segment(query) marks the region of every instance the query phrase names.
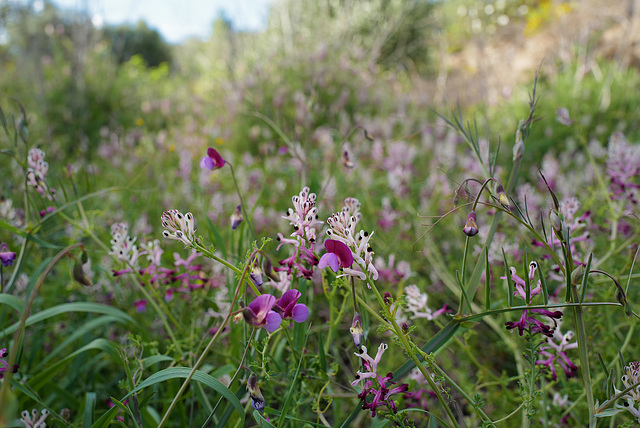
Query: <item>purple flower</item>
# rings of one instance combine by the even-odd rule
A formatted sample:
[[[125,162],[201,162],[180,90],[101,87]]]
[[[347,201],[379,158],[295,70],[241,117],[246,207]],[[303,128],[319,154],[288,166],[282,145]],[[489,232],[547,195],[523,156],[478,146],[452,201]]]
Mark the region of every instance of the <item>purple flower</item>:
[[[3,379],[4,375],[4,374],[9,368],[9,364],[5,359],[9,354],[7,348],[3,348],[1,349],[0,350],[0,379]],[[20,367],[16,364],[14,364],[11,369],[11,373],[16,373]]]
[[[147,300],[145,299],[141,299],[143,300],[138,300],[134,302],[134,306],[135,306],[138,313],[141,313],[146,311]]]
[[[16,253],[14,252],[9,251],[8,245],[6,243],[2,243],[1,245],[0,243],[0,261],[2,264],[2,266],[11,266],[16,258]]]
[[[472,237],[476,235],[479,231],[476,221],[476,215],[474,211],[471,211],[468,215],[466,223],[463,229],[463,231],[468,237]]]
[[[225,161],[219,153],[213,148],[209,147],[207,150],[207,155],[202,158],[200,162],[200,167],[203,169],[207,169],[212,170],[216,169],[221,168],[225,165]]]
[[[283,319],[293,319],[295,322],[300,323],[306,321],[309,315],[309,310],[305,304],[297,303],[298,299],[302,296],[298,290],[292,289],[284,293],[274,306],[274,310],[280,314]]]
[[[257,376],[252,373],[247,382],[246,388],[249,392],[252,407],[261,413],[264,413],[265,403],[264,397],[257,383]]]
[[[558,108],[556,114],[556,121],[566,126],[570,126],[573,122],[573,121],[570,117],[570,115],[568,109],[564,108]]]
[[[505,324],[507,329],[518,328],[520,336],[522,336],[524,331],[531,328],[532,333],[541,333],[548,337],[553,337],[555,327],[557,327],[556,319],[560,319],[563,314],[561,311],[551,311],[540,308],[535,309],[530,309],[524,310],[520,319],[518,322],[506,322]],[[541,321],[533,317],[534,313],[548,317],[553,321],[554,325],[553,327],[546,325]]]
[[[231,222],[232,230],[236,230],[239,225],[243,221],[242,208],[241,204],[238,204],[236,208],[230,217]]]
[[[567,379],[575,376],[578,368],[569,358],[566,353],[567,350],[577,348],[577,342],[569,343],[575,334],[570,331],[563,335],[560,331],[560,326],[555,330],[553,336],[547,338],[547,343],[540,348],[540,356],[545,358],[536,361],[535,365],[542,365],[550,369],[553,380],[557,380],[557,376],[556,372],[555,363],[558,363],[565,373]]]
[[[318,265],[319,268],[323,268],[330,267],[335,272],[337,272],[339,268],[350,268],[353,264],[353,254],[347,245],[340,241],[331,239],[326,239],[324,245],[327,251],[321,258]]]
[[[272,295],[268,294],[264,294],[255,298],[243,311],[243,315],[246,322],[257,328],[265,327],[266,330],[270,333],[274,332],[279,326],[281,322],[281,316],[276,312],[272,310],[276,302],[276,298]]]

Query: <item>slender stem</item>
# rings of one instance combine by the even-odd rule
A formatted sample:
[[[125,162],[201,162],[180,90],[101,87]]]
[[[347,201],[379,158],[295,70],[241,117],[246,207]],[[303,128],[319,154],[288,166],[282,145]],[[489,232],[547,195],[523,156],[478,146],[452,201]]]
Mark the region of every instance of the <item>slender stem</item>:
[[[175,407],[197,369],[202,363],[216,341],[221,334],[225,327],[232,317],[234,312],[233,310],[238,300],[243,281],[244,281],[250,267],[249,262],[245,266],[240,279],[238,282],[232,303],[230,306],[229,311],[227,315],[214,335],[211,339],[194,365],[191,371],[179,389],[157,427],[160,428],[166,424],[171,413]],[[255,251],[249,258],[250,260],[257,255],[257,251]]]
[[[454,427],[460,428],[456,419],[446,401],[424,365],[421,362],[416,354],[414,349],[415,345],[410,344],[406,336],[398,325],[394,317],[390,312],[388,307],[384,302],[383,298],[372,279],[367,275],[366,281],[374,292],[375,295],[387,319],[387,323],[391,326],[393,331],[401,343],[406,352],[427,381],[437,397],[452,423]],[[360,267],[363,272],[368,272],[361,265]]]
[[[13,367],[17,357],[19,345],[24,333],[27,319],[28,318],[33,304],[43,283],[58,262],[71,251],[84,245],[81,243],[75,243],[58,252],[49,263],[38,279],[33,288],[21,315],[19,326],[14,335],[13,343],[10,352],[7,367]],[[4,375],[5,376],[0,391],[0,409],[6,408],[6,401],[11,382],[12,370],[7,370]]]
[[[257,236],[254,229],[250,216],[248,214],[239,186],[238,182],[236,178],[233,166],[230,162],[227,162],[230,168],[232,177],[236,190],[236,192],[240,200],[241,208],[243,213],[244,219],[248,224],[252,235],[254,240],[257,240]]]

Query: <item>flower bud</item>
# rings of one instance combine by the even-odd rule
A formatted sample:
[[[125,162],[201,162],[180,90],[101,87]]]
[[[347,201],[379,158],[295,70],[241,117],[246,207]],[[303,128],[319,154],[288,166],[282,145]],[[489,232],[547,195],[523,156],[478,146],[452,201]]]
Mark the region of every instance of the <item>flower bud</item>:
[[[506,194],[502,185],[503,184],[497,183],[495,191],[496,189],[497,198],[500,204],[505,208],[509,210],[510,210],[510,202]]]
[[[275,271],[274,271],[272,263],[269,257],[265,256],[263,256],[262,266],[262,270],[265,275],[270,279],[276,283],[280,282],[280,279]]]
[[[237,228],[243,220],[242,212],[240,203],[238,204],[236,208],[230,217],[232,230],[236,230]]]
[[[579,265],[579,266],[575,268],[573,272],[571,274],[571,281],[573,285],[579,285],[582,283],[584,275],[584,267],[583,265]]]
[[[479,230],[477,225],[476,222],[476,215],[474,211],[471,211],[468,215],[467,220],[463,229],[463,231],[468,237],[472,237],[478,234]]]
[[[247,382],[246,388],[249,392],[252,407],[259,412],[263,414],[265,406],[265,401],[260,389],[257,383],[257,376],[252,373]]]
[[[353,338],[355,346],[360,349],[362,343],[362,339],[364,335],[364,331],[361,325],[361,318],[360,313],[356,312],[353,318],[352,325],[350,329],[351,334]]]
[[[88,277],[84,271],[82,261],[81,263],[78,259],[74,260],[74,265],[72,274],[75,281],[84,286],[91,286],[92,284],[91,280]]]

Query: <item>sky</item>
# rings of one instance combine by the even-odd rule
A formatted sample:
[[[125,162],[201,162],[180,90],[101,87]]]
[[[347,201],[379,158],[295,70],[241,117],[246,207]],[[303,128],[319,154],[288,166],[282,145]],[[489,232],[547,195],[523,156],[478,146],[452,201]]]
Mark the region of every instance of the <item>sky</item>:
[[[269,7],[273,0],[52,0],[55,4],[62,8],[88,12],[92,18],[95,25],[108,24],[121,24],[126,23],[135,24],[142,19],[151,27],[159,31],[167,42],[174,43],[180,43],[189,38],[194,36],[205,40],[210,36],[213,22],[221,13],[229,19],[235,29],[246,31],[258,31],[266,29]]]

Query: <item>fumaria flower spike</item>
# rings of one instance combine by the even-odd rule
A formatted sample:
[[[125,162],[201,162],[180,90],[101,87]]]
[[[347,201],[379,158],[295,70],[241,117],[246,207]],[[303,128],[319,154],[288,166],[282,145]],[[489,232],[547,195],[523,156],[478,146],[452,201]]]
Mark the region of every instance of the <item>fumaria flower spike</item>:
[[[165,229],[163,232],[163,237],[180,241],[187,246],[193,245],[196,241],[194,222],[193,214],[189,213],[183,214],[177,210],[173,209],[164,212],[161,217],[162,224]]]

